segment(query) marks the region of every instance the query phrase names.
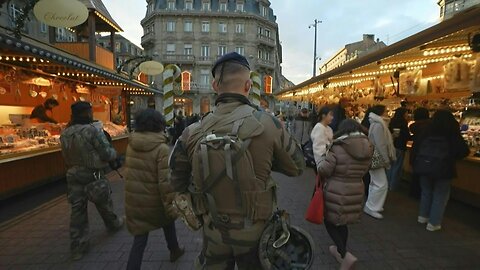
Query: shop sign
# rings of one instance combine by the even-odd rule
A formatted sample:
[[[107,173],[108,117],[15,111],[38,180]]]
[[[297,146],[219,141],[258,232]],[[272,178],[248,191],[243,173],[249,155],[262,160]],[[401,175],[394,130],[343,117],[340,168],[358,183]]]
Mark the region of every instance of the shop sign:
[[[273,77],[268,75],[264,77],[264,90],[266,94],[272,94],[273,82]]]
[[[76,85],[76,92],[80,94],[90,94],[90,92],[89,88],[86,87],[82,85]]]
[[[40,0],[34,7],[34,14],[37,19],[42,22],[50,26],[57,27],[74,27],[83,24],[88,18],[89,11],[85,5],[79,1],[75,0]]]
[[[164,69],[164,67],[160,62],[154,61],[147,61],[140,64],[139,69],[141,72],[146,74],[152,76],[158,75],[162,73]]]

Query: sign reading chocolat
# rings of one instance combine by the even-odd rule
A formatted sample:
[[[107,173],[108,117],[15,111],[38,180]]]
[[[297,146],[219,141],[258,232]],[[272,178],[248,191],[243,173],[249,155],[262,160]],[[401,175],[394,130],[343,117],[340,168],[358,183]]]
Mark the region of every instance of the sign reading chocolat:
[[[86,6],[82,3],[77,0],[40,0],[34,7],[34,13],[37,19],[46,24],[55,27],[73,27],[79,25],[83,23],[87,20],[89,12]]]

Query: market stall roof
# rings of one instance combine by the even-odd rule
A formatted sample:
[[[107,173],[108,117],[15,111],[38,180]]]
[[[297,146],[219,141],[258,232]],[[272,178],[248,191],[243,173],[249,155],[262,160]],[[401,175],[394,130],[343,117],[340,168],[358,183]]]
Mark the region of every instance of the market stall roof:
[[[468,36],[471,32],[480,31],[480,7],[473,7],[462,12],[453,17],[416,34],[384,48],[349,62],[344,65],[310,79],[295,86],[276,93],[276,96],[281,98],[288,94],[294,94],[307,88],[317,85],[328,84],[330,79],[336,77],[355,77],[354,71],[371,68],[377,70],[385,68],[389,69],[390,67],[382,67],[382,61],[386,61],[395,62],[407,57],[410,53],[410,58],[420,56],[424,57],[424,52],[428,48],[430,44],[436,42],[435,46],[439,46],[457,45],[460,43],[468,44]],[[357,75],[374,75],[380,73],[371,73],[355,74]]]
[[[15,66],[23,67],[48,76],[59,77],[64,77],[68,80],[72,80],[81,81],[87,84],[102,86],[123,86],[123,90],[134,91],[144,91],[162,94],[160,90],[152,88],[148,85],[137,80],[131,79],[125,74],[118,74],[113,71],[59,49],[25,36],[20,40],[8,35],[7,29],[0,28],[0,46],[2,49],[0,56],[0,63]]]
[[[100,32],[109,32],[113,30],[115,32],[123,32],[122,28],[118,25],[110,14],[105,6],[101,0],[78,0],[82,3],[90,10],[94,11],[96,16],[103,22],[103,26],[97,26],[97,31]]]

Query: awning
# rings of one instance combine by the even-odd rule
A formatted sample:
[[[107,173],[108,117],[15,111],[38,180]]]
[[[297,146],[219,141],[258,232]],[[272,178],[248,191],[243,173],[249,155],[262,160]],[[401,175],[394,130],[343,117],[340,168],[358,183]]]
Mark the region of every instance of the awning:
[[[372,79],[370,77],[394,71],[399,63],[409,63],[415,66],[427,65],[436,61],[448,61],[448,57],[464,52],[469,41],[469,35],[480,31],[480,7],[474,7],[457,14],[452,18],[389,46],[349,62],[342,66],[301,83],[295,86],[277,93],[276,96],[282,99],[300,94],[311,94],[317,92],[322,89],[324,84],[338,83],[338,85],[346,85],[349,83],[357,83],[364,79]],[[424,52],[434,48],[444,48],[450,48],[449,51],[441,51],[437,54],[428,55]],[[461,48],[458,52],[452,50]]]
[[[160,90],[152,88],[148,85],[137,80],[131,79],[125,74],[119,74],[112,70],[110,70],[49,45],[30,38],[24,35],[21,40],[15,38],[7,34],[6,29],[0,28],[0,31],[1,57],[0,63],[6,63],[40,71],[59,78],[66,76],[65,79],[73,79],[85,82],[86,84],[102,86],[105,85],[124,85],[124,90],[133,91],[145,91],[163,94]],[[12,57],[7,60],[5,56],[12,56],[21,55],[28,56],[25,61],[13,61]]]

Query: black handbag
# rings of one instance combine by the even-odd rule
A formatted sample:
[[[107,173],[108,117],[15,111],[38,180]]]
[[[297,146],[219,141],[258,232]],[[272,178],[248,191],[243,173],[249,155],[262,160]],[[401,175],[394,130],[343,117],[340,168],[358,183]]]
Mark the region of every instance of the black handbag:
[[[310,167],[316,169],[316,164],[314,156],[313,147],[313,143],[311,139],[310,140],[303,145],[302,144],[302,149],[305,161],[307,167]]]

